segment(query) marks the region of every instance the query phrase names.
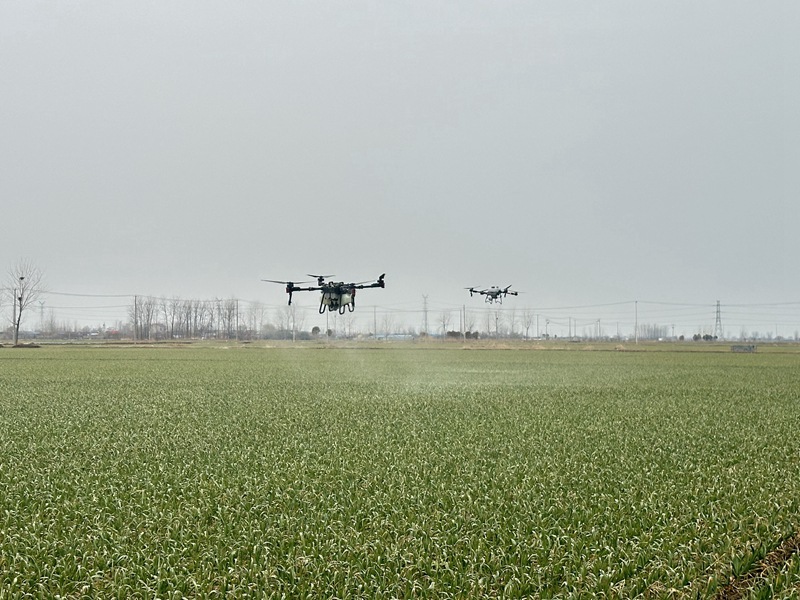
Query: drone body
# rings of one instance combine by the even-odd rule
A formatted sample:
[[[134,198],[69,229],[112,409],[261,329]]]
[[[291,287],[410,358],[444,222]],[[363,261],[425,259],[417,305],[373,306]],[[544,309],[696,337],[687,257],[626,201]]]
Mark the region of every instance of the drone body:
[[[475,287],[464,288],[469,290],[471,297],[475,294],[484,295],[485,297],[485,302],[502,304],[503,298],[508,295],[518,296],[519,292],[510,290],[511,285],[504,288],[501,288],[497,286],[492,286],[488,288],[479,289]]]
[[[333,275],[307,275],[317,279],[317,286],[302,287],[306,282],[295,283],[290,281],[262,280],[268,282],[285,284],[287,293],[289,297],[288,304],[292,304],[292,293],[299,291],[321,291],[319,313],[322,314],[326,311],[337,311],[343,315],[347,309],[351,312],[355,310],[355,304],[356,290],[368,288],[385,288],[384,278],[386,274],[381,274],[377,280],[371,283],[367,282],[350,283],[342,282],[328,282],[324,280]]]

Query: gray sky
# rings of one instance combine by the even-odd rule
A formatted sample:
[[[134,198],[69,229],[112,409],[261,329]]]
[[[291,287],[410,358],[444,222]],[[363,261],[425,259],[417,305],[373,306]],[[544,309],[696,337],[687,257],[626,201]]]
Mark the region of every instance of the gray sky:
[[[282,289],[259,279],[297,279],[315,271],[363,281],[387,272],[387,290],[364,290],[361,303],[418,306],[424,293],[441,306],[480,303],[461,288],[471,285],[511,284],[526,294],[515,301],[528,306],[570,306],[634,300],[743,303],[800,301],[796,243],[800,213],[800,4],[795,2],[499,1],[300,2],[108,1],[43,2],[6,0],[0,4],[0,81],[4,82],[0,118],[0,191],[3,227],[1,269],[25,257],[42,267],[50,290],[91,294],[144,294],[204,298],[232,296],[278,304],[286,300]]]

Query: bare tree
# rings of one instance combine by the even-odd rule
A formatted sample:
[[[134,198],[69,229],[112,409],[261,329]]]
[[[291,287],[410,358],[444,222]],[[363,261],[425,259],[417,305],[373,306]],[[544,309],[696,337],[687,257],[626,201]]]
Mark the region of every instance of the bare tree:
[[[179,321],[180,315],[180,299],[174,296],[170,301],[162,297],[160,301],[161,310],[164,318],[164,321],[167,337],[171,339],[175,337],[176,321]]]
[[[289,335],[294,336],[296,329],[295,330],[296,305],[285,305],[276,310],[276,318],[278,325],[278,329],[283,331],[285,335]]]
[[[341,316],[341,321],[343,325],[344,334],[345,338],[352,338],[354,334],[355,322],[356,318],[354,312],[350,312],[348,311]]]
[[[498,307],[494,310],[495,332],[495,337],[500,339],[500,323],[502,316],[502,309]]]
[[[253,336],[258,337],[262,331],[266,318],[266,308],[261,302],[252,302],[249,306],[246,312],[246,317],[248,324]]]
[[[474,314],[471,310],[465,310],[464,314],[464,318],[465,322],[464,324],[466,332],[474,332],[476,325],[476,318]]]
[[[512,307],[506,314],[506,318],[509,329],[509,337],[512,338],[516,337],[517,312],[515,307]]]
[[[238,300],[234,298],[229,299],[225,300],[223,311],[223,322],[226,328],[226,339],[234,339],[238,333]]]
[[[14,345],[18,345],[20,326],[24,312],[38,299],[42,292],[43,278],[42,272],[35,264],[28,260],[20,260],[9,272],[9,287],[14,290],[13,295],[14,317],[13,316]]]
[[[447,333],[450,323],[451,319],[451,315],[450,311],[443,311],[440,315],[439,319],[439,323],[440,323],[442,327],[442,331],[443,339],[447,338]]]
[[[191,299],[181,301],[178,311],[179,312],[179,316],[178,320],[181,333],[185,338],[190,338],[195,337],[195,331],[193,327],[192,319],[194,303]]]
[[[296,340],[297,334],[302,331],[305,321],[305,312],[302,307],[298,310],[296,303],[291,305],[285,305],[276,311],[276,320],[278,324],[278,328],[286,339]]]
[[[215,331],[216,329],[215,337],[220,338],[222,329],[224,325],[224,320],[223,299],[216,297],[212,302],[214,315]]]
[[[306,317],[306,311],[300,310],[295,312],[293,316],[294,322],[294,326],[295,332],[300,332],[304,330]]]
[[[386,311],[381,319],[381,328],[384,333],[384,339],[388,339],[389,336],[393,333],[395,329],[395,324],[394,317],[390,311]],[[376,331],[376,340],[378,336]]]
[[[129,308],[129,314],[134,326],[134,336],[136,340],[150,339],[157,310],[157,303],[152,297],[144,296],[135,296],[133,305]]]
[[[48,315],[46,323],[43,327],[44,331],[49,335],[54,335],[58,330],[58,324],[54,310],[50,308]]]
[[[529,339],[530,337],[529,333],[531,328],[535,321],[535,314],[533,310],[526,308],[523,314],[523,326],[525,330],[525,339]]]

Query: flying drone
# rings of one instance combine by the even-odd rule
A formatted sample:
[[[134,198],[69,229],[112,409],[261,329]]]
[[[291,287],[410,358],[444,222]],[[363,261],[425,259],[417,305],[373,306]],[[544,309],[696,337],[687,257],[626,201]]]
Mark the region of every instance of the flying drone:
[[[324,314],[325,310],[338,312],[343,315],[348,308],[351,313],[355,310],[355,302],[356,290],[370,288],[385,288],[384,274],[380,275],[377,281],[352,283],[324,281],[333,275],[310,275],[306,275],[317,279],[317,286],[301,287],[306,284],[314,282],[301,282],[281,281],[265,279],[261,281],[283,284],[289,297],[288,304],[292,304],[292,293],[299,291],[322,291],[319,308],[319,313]]]
[[[497,286],[481,289],[473,287],[464,288],[469,290],[471,297],[475,294],[484,295],[485,297],[485,302],[490,303],[497,302],[498,304],[502,304],[503,298],[508,295],[518,296],[520,292],[516,291],[510,291],[511,284],[505,288],[501,288]]]

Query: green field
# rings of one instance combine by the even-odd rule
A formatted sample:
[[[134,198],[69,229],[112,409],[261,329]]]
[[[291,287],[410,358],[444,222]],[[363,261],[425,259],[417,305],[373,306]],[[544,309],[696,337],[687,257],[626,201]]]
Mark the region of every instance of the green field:
[[[800,529],[800,353],[534,351],[415,347],[325,348],[191,347],[179,348],[82,348],[0,349],[0,598],[103,597],[213,598],[224,597],[326,598],[631,597],[715,598],[732,579],[744,597],[800,598],[800,562],[796,552],[763,566],[760,562]]]

